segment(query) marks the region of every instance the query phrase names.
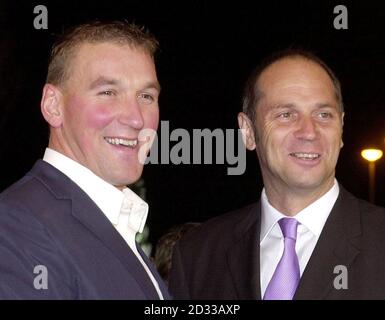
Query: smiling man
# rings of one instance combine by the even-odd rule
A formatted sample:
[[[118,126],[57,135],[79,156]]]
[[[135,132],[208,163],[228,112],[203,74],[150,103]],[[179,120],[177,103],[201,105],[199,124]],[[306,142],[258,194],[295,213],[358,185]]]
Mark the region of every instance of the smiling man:
[[[385,210],[358,199],[345,190],[335,179],[335,169],[340,150],[343,146],[342,137],[344,111],[339,81],[327,65],[317,57],[309,52],[290,50],[275,54],[260,64],[251,75],[245,89],[243,110],[237,118],[248,150],[255,150],[258,156],[264,184],[260,201],[247,207],[210,220],[180,241],[175,247],[170,282],[170,291],[176,298],[189,299],[258,299],[273,300],[310,299],[385,299]]]
[[[97,22],[76,27],[63,34],[54,45],[48,70],[47,82],[42,90],[41,111],[50,128],[49,144],[44,155],[26,176],[2,193],[0,201],[0,298],[43,299],[163,299],[168,298],[167,290],[157,272],[135,241],[135,234],[142,231],[147,217],[148,205],[126,186],[140,179],[143,167],[139,157],[139,150],[147,142],[137,140],[142,129],[156,130],[159,118],[158,101],[160,90],[154,63],[154,56],[158,42],[147,32],[137,26],[122,22],[104,23]]]

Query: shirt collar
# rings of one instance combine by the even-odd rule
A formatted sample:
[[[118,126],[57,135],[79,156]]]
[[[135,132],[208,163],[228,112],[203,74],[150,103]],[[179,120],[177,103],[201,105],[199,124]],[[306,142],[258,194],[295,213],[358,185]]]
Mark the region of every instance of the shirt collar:
[[[130,215],[130,226],[136,231],[142,232],[147,218],[148,210],[148,204],[127,187],[121,191],[112,185],[108,183],[96,175],[90,170],[77,162],[50,148],[46,148],[43,160],[47,162],[66,175],[84,191],[95,203],[115,227],[119,222],[120,212]]]
[[[302,226],[304,226],[308,229],[315,235],[318,237],[321,233],[325,223],[339,195],[339,188],[337,180],[335,178],[332,188],[321,197],[299,212],[295,216]],[[261,228],[260,241],[262,242],[264,239],[271,231],[277,222],[282,218],[287,217],[272,206],[269,202],[264,187],[261,196]]]

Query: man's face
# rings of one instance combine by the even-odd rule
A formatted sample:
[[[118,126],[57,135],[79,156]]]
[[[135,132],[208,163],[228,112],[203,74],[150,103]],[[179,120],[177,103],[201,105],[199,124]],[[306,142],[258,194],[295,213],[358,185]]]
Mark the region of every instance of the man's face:
[[[257,108],[256,132],[257,130],[256,148],[259,158],[265,186],[269,186],[279,190],[286,188],[293,190],[320,190],[331,186],[334,180],[335,168],[342,142],[343,113],[340,112],[332,81],[324,70],[316,64],[302,58],[286,58],[275,63],[267,68],[262,74],[258,83],[262,96]]]
[[[89,169],[94,173],[109,183],[121,189],[126,185],[133,183],[139,179],[144,166],[138,161],[138,152],[141,144],[138,140],[139,131],[146,128],[157,130],[159,117],[158,98],[160,89],[153,60],[149,55],[138,49],[134,49],[127,45],[108,43],[86,44],[81,45],[77,50],[75,56],[71,61],[70,74],[62,89],[62,119],[61,126],[51,131],[51,136],[56,134],[56,149]]]

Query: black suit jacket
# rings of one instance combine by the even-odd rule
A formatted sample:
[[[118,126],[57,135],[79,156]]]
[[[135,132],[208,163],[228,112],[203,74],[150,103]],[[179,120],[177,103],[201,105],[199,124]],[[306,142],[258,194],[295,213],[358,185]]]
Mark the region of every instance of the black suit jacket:
[[[340,186],[340,194],[328,218],[311,257],[300,280],[294,299],[385,299],[385,210],[356,198]],[[261,299],[260,278],[260,202],[244,208],[212,219],[187,235],[175,246],[170,281],[170,292],[176,299]],[[334,268],[339,265],[347,267],[348,289],[335,289],[334,282],[341,283],[338,277],[342,274],[340,270]]]
[[[159,299],[155,289],[145,270],[135,255],[107,218],[89,197],[70,179],[48,163],[39,160],[26,176],[2,193],[0,197],[0,299],[12,299],[16,298],[27,299]],[[165,298],[169,298],[166,287],[154,267],[139,247],[139,252],[157,280]],[[34,285],[37,276],[43,274],[35,266],[45,266],[47,271],[48,289],[36,289]]]

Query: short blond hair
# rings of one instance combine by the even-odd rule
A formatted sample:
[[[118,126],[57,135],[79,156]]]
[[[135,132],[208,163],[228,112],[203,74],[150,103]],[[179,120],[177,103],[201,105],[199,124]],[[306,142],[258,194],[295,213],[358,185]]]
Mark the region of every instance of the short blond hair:
[[[141,49],[153,58],[158,48],[158,42],[154,36],[147,30],[143,27],[123,21],[105,22],[96,21],[91,23],[84,24],[70,28],[60,35],[54,44],[51,51],[46,82],[56,85],[60,85],[65,83],[69,76],[71,63],[76,51],[82,43],[93,43],[114,42],[120,44],[126,44],[134,48]]]

